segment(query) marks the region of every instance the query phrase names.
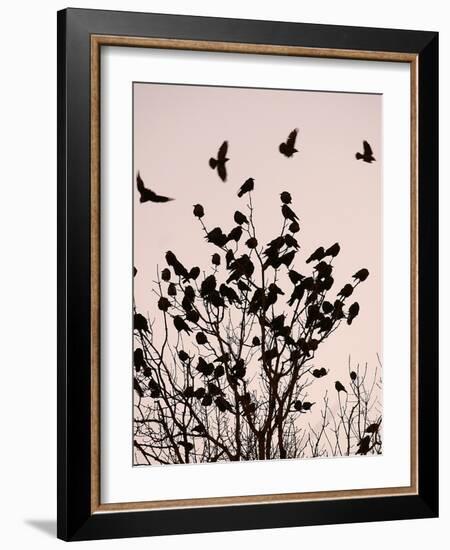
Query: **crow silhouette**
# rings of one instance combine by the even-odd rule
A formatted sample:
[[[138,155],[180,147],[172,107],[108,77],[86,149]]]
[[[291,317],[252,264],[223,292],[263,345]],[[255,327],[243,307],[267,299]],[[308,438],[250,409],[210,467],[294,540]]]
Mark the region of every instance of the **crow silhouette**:
[[[194,207],[193,214],[200,219],[201,218],[204,216],[204,209],[202,205],[200,204],[195,204]]]
[[[357,301],[349,307],[347,319],[347,325],[351,325],[354,318],[358,315],[360,308],[360,307]]]
[[[194,309],[189,310],[186,315],[186,320],[187,320],[195,324],[199,322],[200,317],[199,312]]]
[[[238,243],[240,239],[243,231],[241,226],[239,225],[233,228],[229,233],[227,237],[227,241],[235,240],[234,241]]]
[[[298,220],[298,217],[295,213],[287,204],[283,204],[281,209],[283,214],[284,218],[293,222]]]
[[[246,242],[247,247],[251,249],[255,249],[258,245],[258,242],[256,238],[254,237],[250,237]]]
[[[236,211],[234,214],[234,220],[237,224],[242,225],[243,223],[247,223],[248,225],[248,220],[244,213],[239,212],[241,211]]]
[[[178,355],[181,361],[185,362],[189,360],[189,355],[183,350],[179,350]]]
[[[356,453],[357,454],[366,455],[370,450],[370,436],[364,436],[360,441],[358,445],[358,449]]]
[[[160,297],[158,301],[158,308],[162,311],[167,312],[170,306],[171,305],[169,300],[168,299],[164,297]]]
[[[248,279],[250,279],[254,271],[254,265],[247,254],[243,254],[242,256],[238,258],[231,262],[229,269],[231,273],[226,282],[229,283],[234,280],[237,281],[244,276]]]
[[[238,192],[238,197],[240,197],[240,198],[245,194],[253,190],[254,188],[254,179],[252,178],[248,178],[240,188]]]
[[[189,334],[189,333],[193,332],[181,316],[178,315],[173,318],[173,322],[175,327],[178,332],[184,331]]]
[[[290,270],[288,274],[289,278],[293,284],[297,284],[302,280],[304,279],[304,276],[300,274],[296,271],[294,270]]]
[[[168,268],[164,268],[161,272],[161,276],[162,280],[166,282],[170,281],[171,275],[171,273],[169,269]]]
[[[216,289],[216,285],[217,285],[216,279],[214,275],[208,275],[201,284],[200,293],[202,297],[205,297]]]
[[[285,204],[289,204],[292,202],[292,198],[290,193],[286,191],[285,191],[280,194],[281,201]]]
[[[196,280],[198,277],[200,273],[200,269],[198,266],[194,266],[189,272],[188,277],[188,279],[191,279]]]
[[[335,243],[325,251],[325,256],[330,256],[335,257],[339,254],[340,250],[340,246],[339,243]]]
[[[347,393],[347,391],[343,385],[340,381],[336,381],[335,384],[335,388],[338,393],[342,391],[346,393]]]
[[[227,178],[226,162],[229,160],[226,156],[228,148],[228,142],[224,141],[218,150],[217,159],[212,157],[209,160],[209,166],[213,169],[217,169],[218,174],[221,180],[225,182]]]
[[[353,275],[353,278],[360,281],[361,282],[365,281],[369,275],[369,271],[365,268],[362,268]]]
[[[369,143],[365,140],[363,142],[364,153],[356,152],[355,156],[357,160],[363,160],[364,162],[371,163],[376,160],[374,156],[373,155],[372,149]]]
[[[227,298],[230,304],[235,303],[241,303],[241,301],[239,297],[234,289],[222,283],[220,286],[220,294],[225,298]]]
[[[176,275],[184,278],[187,279],[189,278],[189,274],[187,270],[178,260],[173,252],[169,251],[168,251],[165,256],[168,265],[172,267]]]
[[[237,283],[238,288],[240,291],[245,293],[250,291],[250,287],[245,283],[242,281],[240,279]]]
[[[167,292],[169,296],[175,296],[177,295],[177,291],[176,286],[173,282],[169,284]]]
[[[313,261],[320,261],[325,256],[325,252],[324,247],[320,246],[322,247],[317,248],[309,257],[306,261],[306,263],[309,263]]]
[[[200,332],[196,334],[196,340],[199,345],[205,345],[208,341],[208,340],[205,334],[201,332]]]
[[[140,332],[148,332],[148,324],[147,320],[143,315],[139,313],[135,313],[134,316],[134,328]]]
[[[341,296],[342,298],[346,298],[350,296],[353,292],[353,287],[352,285],[348,283],[339,291],[338,296]]]
[[[295,286],[291,296],[288,302],[288,305],[291,306],[297,301],[301,301],[303,297],[305,290],[301,284],[296,286]]]
[[[133,355],[134,357],[134,365],[136,369],[137,372],[139,372],[141,368],[145,368],[146,364],[143,351],[141,348],[136,348]]]
[[[220,227],[216,227],[207,233],[206,240],[211,243],[221,248],[222,248],[226,245],[228,241],[228,237],[225,235]]]
[[[298,249],[299,247],[297,240],[291,235],[290,234],[286,234],[284,237],[285,242],[286,246],[290,248],[294,247],[294,248]]]
[[[357,373],[355,371],[351,371],[350,374],[350,378],[353,382],[355,381],[357,377]]]
[[[286,141],[287,142],[282,142],[279,146],[279,150],[281,154],[282,154],[288,158],[292,157],[298,151],[295,147],[295,144],[298,133],[298,129],[293,129],[290,133]]]
[[[288,227],[289,231],[293,232],[291,233],[295,233],[299,232],[300,228],[299,224],[297,221],[293,221]]]
[[[212,256],[211,261],[213,265],[218,266],[219,266],[221,262],[221,258],[219,254],[218,253],[214,253]]]
[[[140,194],[140,202],[143,203],[147,202],[164,203],[174,199],[167,197],[159,195],[144,186],[144,183],[140,176],[140,174],[138,171],[137,178],[137,189]]]

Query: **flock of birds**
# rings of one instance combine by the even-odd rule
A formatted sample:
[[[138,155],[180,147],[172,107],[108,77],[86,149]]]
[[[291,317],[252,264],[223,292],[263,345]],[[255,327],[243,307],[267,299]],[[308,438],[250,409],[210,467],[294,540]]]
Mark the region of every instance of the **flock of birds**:
[[[219,177],[224,183],[227,179],[227,172],[226,163],[230,160],[227,156],[228,150],[228,141],[224,141],[217,152],[217,156],[209,158],[209,165],[212,170],[216,170]],[[148,202],[165,203],[175,199],[160,195],[145,186],[139,172],[137,173],[137,189],[140,195],[140,203]],[[285,142],[280,143],[279,148],[279,152],[287,158],[291,158],[299,150],[295,147],[298,134],[297,128],[290,132]],[[363,140],[363,152],[356,152],[355,157],[357,159],[370,164],[376,160],[371,147],[367,140]],[[249,178],[239,190],[238,195],[240,197],[248,191],[253,190],[254,182],[253,178]]]

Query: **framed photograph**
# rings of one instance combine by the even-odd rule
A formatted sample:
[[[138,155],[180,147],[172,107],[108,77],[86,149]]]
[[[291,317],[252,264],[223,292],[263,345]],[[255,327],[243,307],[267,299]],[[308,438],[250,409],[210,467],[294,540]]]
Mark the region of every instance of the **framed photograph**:
[[[438,513],[438,35],[430,32],[69,9],[58,13],[58,240],[59,244],[58,455],[58,537],[75,540],[433,517]]]

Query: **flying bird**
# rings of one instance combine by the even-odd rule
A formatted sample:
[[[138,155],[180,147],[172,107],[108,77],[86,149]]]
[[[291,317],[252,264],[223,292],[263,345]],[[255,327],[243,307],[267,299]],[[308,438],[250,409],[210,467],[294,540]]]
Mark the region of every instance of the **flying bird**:
[[[244,194],[253,190],[254,188],[254,179],[252,178],[248,178],[240,188],[237,194],[241,198]]]
[[[371,147],[369,143],[365,140],[363,142],[364,153],[356,152],[355,156],[357,160],[363,160],[364,162],[371,163],[376,160],[374,156],[373,157],[373,152]]]
[[[281,154],[282,154],[288,158],[292,157],[298,151],[295,147],[295,144],[298,133],[298,129],[293,129],[290,133],[286,141],[287,142],[282,142],[279,146],[279,150]]]
[[[150,189],[145,187],[144,183],[140,176],[140,174],[138,171],[137,178],[137,189],[140,194],[140,202],[143,203],[148,202],[163,203],[174,200],[174,199],[164,196],[159,195]]]
[[[228,142],[224,141],[218,150],[217,159],[212,157],[209,160],[209,166],[213,169],[217,169],[218,174],[221,180],[225,182],[227,178],[227,173],[225,164],[230,159],[226,157],[228,146]]]

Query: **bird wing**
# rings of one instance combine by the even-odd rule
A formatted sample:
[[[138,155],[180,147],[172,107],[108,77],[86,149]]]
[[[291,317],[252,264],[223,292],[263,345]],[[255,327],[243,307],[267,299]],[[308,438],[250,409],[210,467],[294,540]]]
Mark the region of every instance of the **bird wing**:
[[[144,193],[145,193],[146,189],[144,185],[144,183],[141,177],[140,178],[140,174],[138,171],[137,178],[137,189],[141,195]]]
[[[227,171],[225,165],[225,163],[219,163],[217,167],[218,174],[221,179],[221,180],[225,182],[227,178]]]
[[[289,135],[287,141],[287,146],[291,148],[294,148],[298,132],[298,129],[294,129]]]
[[[228,142],[226,141],[224,141],[219,149],[218,154],[218,159],[220,160],[224,160],[226,156],[228,148]]]
[[[364,150],[364,154],[367,155],[372,155],[373,153],[372,149],[369,143],[365,140],[363,142]]]

